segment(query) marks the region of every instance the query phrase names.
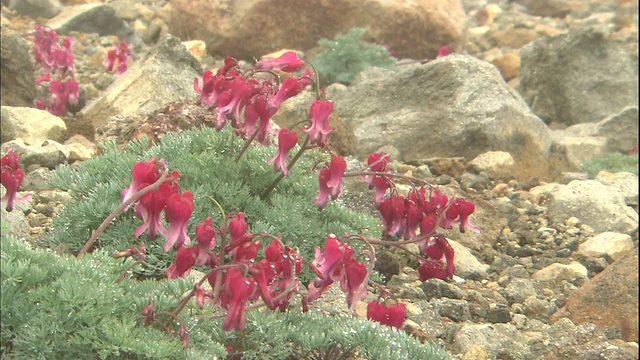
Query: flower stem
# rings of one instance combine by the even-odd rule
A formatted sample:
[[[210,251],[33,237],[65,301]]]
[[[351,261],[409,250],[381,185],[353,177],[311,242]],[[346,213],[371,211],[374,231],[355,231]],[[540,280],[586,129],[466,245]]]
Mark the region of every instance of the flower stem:
[[[288,164],[287,166],[287,170],[291,170],[295,164],[307,149],[307,145],[309,141],[309,137],[307,135],[304,142],[298,151]],[[277,185],[284,177],[284,173],[280,173],[278,177],[264,190],[260,196],[262,200],[266,199],[270,192],[274,190]]]

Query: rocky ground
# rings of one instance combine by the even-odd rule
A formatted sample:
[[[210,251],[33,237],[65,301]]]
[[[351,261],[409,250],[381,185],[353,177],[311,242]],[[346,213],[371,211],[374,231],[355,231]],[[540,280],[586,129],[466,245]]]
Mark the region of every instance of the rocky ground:
[[[483,230],[481,234],[448,234],[456,251],[456,276],[452,282],[433,279],[422,283],[406,258],[394,253],[385,257],[388,284],[407,305],[408,318],[405,330],[423,338],[438,341],[457,359],[638,359],[638,177],[628,173],[601,173],[592,181],[574,165],[589,154],[610,151],[614,140],[628,136],[637,139],[637,90],[629,103],[612,112],[601,106],[603,113],[589,122],[601,127],[590,132],[558,115],[550,115],[529,101],[513,98],[528,97],[526,86],[536,83],[526,77],[531,41],[589,27],[603,33],[607,41],[616,41],[637,67],[638,51],[638,1],[464,1],[460,2],[468,18],[457,51],[472,57],[454,56],[447,62],[434,62],[429,68],[445,78],[434,84],[416,65],[392,76],[372,70],[352,87],[334,86],[326,91],[336,103],[336,111],[350,126],[363,152],[383,147],[392,154],[394,169],[438,184],[449,193],[472,199],[478,208],[471,221]],[[167,109],[168,96],[160,92],[183,93],[188,100],[196,97],[189,83],[183,87],[167,85],[148,70],[160,56],[152,55],[157,41],[169,48],[173,40],[162,40],[170,28],[171,2],[116,0],[103,2],[115,10],[111,15],[115,30],[109,34],[75,31],[68,33],[78,39],[73,49],[82,98],[79,107],[43,135],[32,128],[15,132],[21,134],[7,139],[8,116],[19,121],[58,123],[46,113],[4,106],[22,106],[3,100],[3,142],[22,149],[27,175],[22,189],[36,193],[31,203],[17,203],[17,211],[1,214],[22,237],[34,239],[50,227],[52,218],[70,196],[47,186],[46,179],[59,163],[81,161],[95,155],[95,142],[105,138],[128,139],[126,129],[138,130],[151,123],[172,123],[158,114],[136,116],[139,110]],[[491,134],[475,133],[475,145],[460,140],[468,131],[443,140],[441,147],[461,142],[460,148],[433,160],[424,155],[435,150],[408,138],[413,134],[394,132],[414,146],[407,148],[363,136],[380,124],[360,113],[357,103],[372,107],[359,92],[375,83],[383,83],[388,92],[407,99],[392,116],[403,117],[402,109],[412,109],[411,95],[402,93],[402,88],[438,87],[441,94],[449,91],[441,84],[453,84],[456,100],[447,99],[459,118],[473,118],[477,112],[492,112],[508,120],[497,125],[483,116],[482,123],[498,127]],[[141,70],[130,69],[146,81],[142,89],[157,91],[157,99],[136,87],[137,95],[146,102],[127,100],[136,109],[130,109],[105,94],[125,94],[131,83],[103,71],[102,62],[112,44],[125,37],[131,45],[134,61],[142,62]],[[201,52],[202,43],[189,43],[190,51],[199,60],[180,59],[182,52],[164,49],[183,67],[162,72],[165,76],[191,80],[221,60]],[[2,7],[2,31],[28,35],[36,23],[45,23],[54,9],[32,13],[23,9]],[[349,205],[371,211],[369,191],[356,183],[348,185],[342,199]],[[30,135],[56,141],[35,150],[13,138]],[[89,115],[100,104],[116,112],[97,127]],[[485,147],[470,157],[465,148],[479,147],[483,137],[490,143],[510,142],[500,148]],[[521,129],[521,139],[508,138],[507,121],[516,128],[536,129],[534,136]],[[479,92],[487,99],[480,104],[458,98]],[[558,162],[548,161],[559,143],[566,151]],[[520,141],[534,143],[523,151],[508,147]],[[191,119],[204,117],[197,108],[190,108]],[[441,111],[434,99],[428,111]],[[403,125],[411,131],[411,119],[408,115]],[[65,9],[81,1],[63,1]],[[556,106],[553,98],[544,104],[547,109]],[[412,78],[396,86],[393,79]],[[464,84],[462,78],[472,78],[478,81]],[[620,83],[617,87],[627,89],[632,85]],[[611,61],[626,64],[624,59],[615,58]],[[585,115],[569,113],[568,119]],[[369,128],[360,130],[358,120]],[[474,70],[459,74],[460,68]],[[608,55],[616,52],[603,47]],[[451,71],[446,64],[457,64]],[[622,151],[626,142],[614,150]],[[289,112],[295,115],[295,103]],[[359,165],[354,156],[352,166]]]

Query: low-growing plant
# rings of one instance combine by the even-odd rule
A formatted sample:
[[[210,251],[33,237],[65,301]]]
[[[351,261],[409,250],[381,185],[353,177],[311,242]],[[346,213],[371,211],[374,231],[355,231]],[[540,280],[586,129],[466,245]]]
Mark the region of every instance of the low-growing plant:
[[[388,49],[380,45],[363,41],[362,38],[365,34],[366,30],[362,28],[353,28],[344,34],[337,35],[334,40],[323,39],[318,42],[324,49],[318,54],[314,60],[314,65],[320,75],[320,81],[321,85],[326,85],[334,83],[350,84],[361,71],[368,67],[374,66],[389,69],[394,69],[396,61]]]
[[[620,153],[610,153],[603,156],[585,160],[581,165],[582,170],[587,173],[588,177],[592,179],[601,171],[605,171],[614,173],[623,171],[632,173],[638,175],[638,155],[627,155]]]
[[[305,140],[298,146],[296,132],[283,127],[277,131],[277,149],[270,145],[270,120],[284,101],[302,92],[305,86],[313,84],[314,71],[307,66],[300,77],[280,78],[275,70],[292,73],[307,65],[291,52],[276,59],[262,60],[251,70],[243,72],[234,58],[226,58],[224,67],[214,73],[208,70],[193,82],[200,103],[216,113],[211,127],[164,135],[159,144],[152,145],[146,137],[132,142],[121,152],[113,142],[104,146],[105,154],[74,169],[65,166],[57,170],[53,181],[58,187],[72,191],[75,197],[55,221],[53,230],[43,243],[51,247],[65,243],[76,255],[78,267],[85,257],[109,253],[113,259],[126,258],[115,279],[98,271],[110,284],[105,290],[114,297],[122,294],[111,289],[130,282],[154,283],[153,278],[163,273],[171,280],[188,276],[194,267],[205,272],[197,278],[190,291],[172,294],[176,301],[169,311],[156,299],[157,293],[149,291],[138,317],[145,327],[152,325],[179,339],[187,351],[195,330],[200,341],[203,328],[193,325],[217,323],[209,330],[220,335],[229,359],[253,358],[254,342],[247,342],[252,330],[247,319],[258,319],[264,312],[250,310],[266,307],[280,312],[277,319],[294,319],[300,306],[304,317],[312,316],[316,302],[335,282],[345,294],[349,314],[353,316],[357,304],[371,291],[379,296],[367,305],[367,319],[398,329],[402,329],[407,309],[391,292],[372,278],[377,246],[394,246],[419,259],[419,280],[432,278],[451,279],[454,273],[454,250],[439,230],[457,227],[460,232],[479,231],[468,219],[475,209],[473,202],[447,196],[423,180],[387,171],[389,156],[383,152],[370,154],[364,167],[348,172],[345,159],[330,152],[328,119],[334,105],[318,92],[305,121]],[[376,358],[396,358],[414,348],[419,359],[437,357],[431,346],[421,347],[397,332],[399,349],[379,339],[385,336],[367,323],[348,317],[346,323],[333,327],[312,326],[305,332],[300,324],[272,349],[287,348],[289,358],[344,358],[363,354]],[[373,204],[380,214],[381,226],[365,215],[353,212],[336,202],[342,190],[342,179],[351,176],[358,177],[374,189]],[[15,191],[3,201],[16,201],[21,179],[16,178],[18,158],[10,151],[2,160],[2,186]],[[69,280],[67,287],[70,312],[64,311],[72,324],[82,327],[87,321],[79,321],[89,310],[78,310],[74,302],[93,304],[87,296],[77,296]],[[395,181],[402,181],[412,185],[406,195],[400,194]],[[263,355],[264,343],[257,358],[283,358],[281,353]],[[85,292],[98,278],[78,282]],[[5,351],[10,352],[17,343],[11,335]],[[418,244],[418,254],[405,249],[406,244]],[[290,301],[294,295],[300,295],[299,306]],[[73,269],[80,276],[92,276],[79,269]],[[4,272],[2,280],[18,278]],[[220,333],[218,319],[224,317]],[[277,338],[270,334],[263,342]],[[17,298],[9,298],[10,307]],[[271,171],[263,164],[274,165]]]

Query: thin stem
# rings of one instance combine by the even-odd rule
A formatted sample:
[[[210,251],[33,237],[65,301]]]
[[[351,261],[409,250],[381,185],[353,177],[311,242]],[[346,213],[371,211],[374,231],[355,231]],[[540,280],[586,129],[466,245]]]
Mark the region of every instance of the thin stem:
[[[307,135],[304,142],[298,151],[288,164],[287,169],[289,172],[302,155],[307,149],[307,145],[309,141],[309,137]],[[270,192],[274,190],[277,185],[284,177],[284,173],[280,173],[278,177],[264,190],[260,197],[263,201],[267,197]]]
[[[81,258],[91,247],[106,228],[115,218],[117,216],[146,193],[153,190],[157,189],[161,184],[165,182],[168,176],[168,172],[164,171],[158,180],[152,184],[135,193],[133,196],[123,203],[115,210],[110,214],[105,219],[101,224],[92,234],[89,240],[85,244],[77,256],[77,260]]]
[[[243,147],[236,157],[235,160],[236,163],[239,162],[239,161],[243,155],[247,150],[253,141],[257,136],[259,132],[259,127],[245,143]]]
[[[126,268],[116,279],[114,283],[117,284],[122,280],[128,271],[132,270],[135,266],[140,265],[141,265],[144,263],[144,259],[142,257],[135,262]]]

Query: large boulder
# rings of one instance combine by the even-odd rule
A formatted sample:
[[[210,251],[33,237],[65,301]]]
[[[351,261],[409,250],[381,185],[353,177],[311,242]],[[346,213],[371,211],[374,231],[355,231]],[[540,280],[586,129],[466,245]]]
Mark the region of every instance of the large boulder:
[[[0,97],[1,105],[16,106],[33,106],[36,94],[35,80],[33,62],[29,54],[29,48],[23,35],[4,27],[0,33],[1,38],[0,42],[1,48],[0,54],[1,58],[0,65],[1,72],[0,81]]]
[[[335,101],[335,110],[348,126],[352,128],[357,138],[357,157],[364,159],[372,152],[384,146],[396,147],[400,153],[400,160],[463,156],[468,161],[487,151],[508,151],[515,160],[516,178],[527,179],[534,177],[545,179],[555,178],[566,165],[564,155],[555,153],[553,132],[542,121],[533,114],[517,92],[507,85],[498,71],[493,65],[469,56],[453,54],[422,65],[413,65],[402,67],[396,72],[375,68],[370,68],[361,73],[349,88],[330,86],[327,90],[327,96]]]
[[[209,52],[215,55],[250,59],[283,48],[294,48],[306,51],[317,46],[317,41],[323,38],[331,39],[353,27],[363,27],[367,29],[371,41],[390,46],[398,58],[434,58],[442,45],[456,45],[464,27],[466,16],[459,0],[416,0],[412,1],[354,0],[307,0],[303,1],[287,0],[240,0],[236,1],[210,0],[173,0],[169,32],[185,40],[200,39],[205,41]]]
[[[551,317],[551,322],[556,322],[561,318],[567,317],[577,324],[592,323],[600,327],[615,327],[621,334],[624,341],[638,342],[638,297],[639,293],[638,282],[638,250],[617,261],[608,267],[577,290],[571,293],[568,298],[565,307],[562,308]]]
[[[628,106],[638,106],[638,76],[637,63],[622,45],[606,38],[603,34],[590,29],[582,29],[551,37],[544,37],[527,45],[520,50],[521,61],[519,77],[520,83],[519,90],[532,111],[547,123],[555,122],[567,125],[600,121],[606,117],[620,112]]]
[[[118,37],[122,40],[128,41],[133,32],[129,25],[121,19],[116,16],[115,10],[110,4],[91,3],[89,4],[77,5],[64,7],[62,11],[48,22],[47,25],[58,33],[67,34],[72,31],[84,33],[97,33],[101,36],[114,35]]]
[[[202,76],[202,68],[198,61],[193,57],[181,43],[179,39],[167,34],[145,58],[135,63],[125,72],[118,77],[101,96],[90,103],[78,114],[80,120],[91,124],[94,130],[106,123],[109,118],[114,115],[120,115],[125,117],[153,112],[170,102],[181,100],[192,100],[196,98],[196,94],[193,88],[194,78]]]

